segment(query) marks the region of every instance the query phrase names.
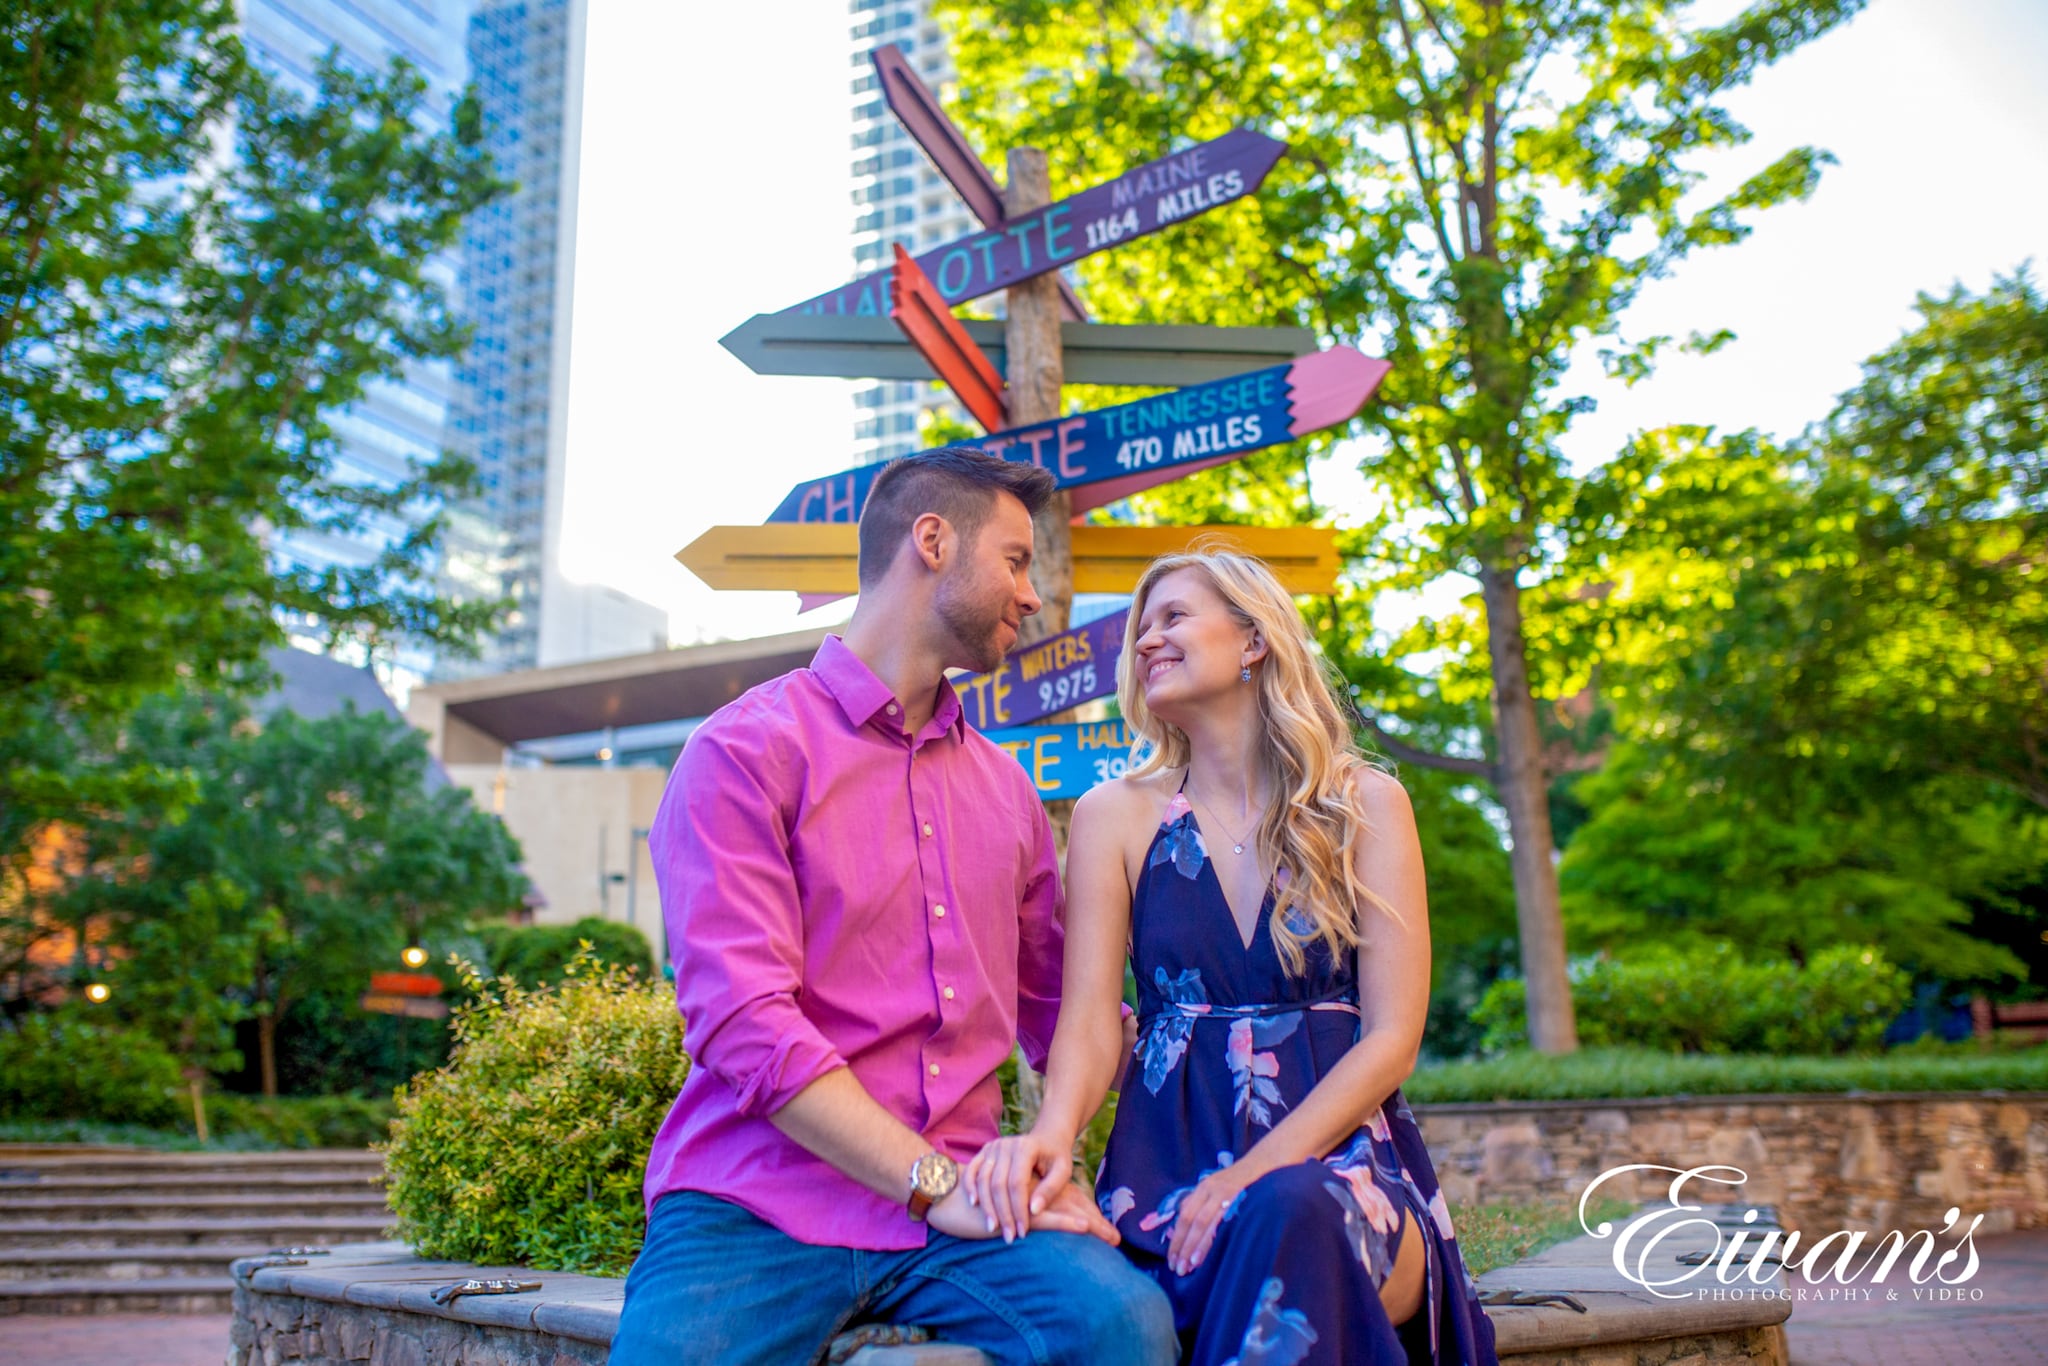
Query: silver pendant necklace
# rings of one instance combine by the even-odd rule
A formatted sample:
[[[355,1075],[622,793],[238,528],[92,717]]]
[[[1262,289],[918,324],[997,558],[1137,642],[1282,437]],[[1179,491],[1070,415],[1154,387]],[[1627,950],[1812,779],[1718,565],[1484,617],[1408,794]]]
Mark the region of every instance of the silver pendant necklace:
[[[1245,840],[1256,826],[1260,817],[1254,817],[1251,827],[1247,827],[1246,835],[1233,837],[1228,828],[1202,800],[1190,792],[1190,798],[1207,813],[1216,824],[1219,831],[1232,841],[1232,852],[1237,855],[1243,855],[1245,851]]]

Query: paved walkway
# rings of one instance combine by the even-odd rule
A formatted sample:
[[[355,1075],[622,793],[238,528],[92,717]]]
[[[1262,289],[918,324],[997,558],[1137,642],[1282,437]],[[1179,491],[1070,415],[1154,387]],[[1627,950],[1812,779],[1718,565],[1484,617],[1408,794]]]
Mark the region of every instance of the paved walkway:
[[[1846,1302],[1804,1301],[1797,1305],[1788,1326],[1793,1366],[1942,1366],[1965,1361],[1977,1366],[2038,1366],[2048,1359],[2048,1228],[1976,1240],[1982,1267],[1965,1289],[1982,1290],[1982,1298],[1944,1303],[1913,1300],[1908,1288],[1899,1299]],[[0,1318],[0,1361],[57,1366],[126,1366],[143,1360],[157,1366],[220,1366],[225,1356],[229,1321],[226,1315],[171,1316],[111,1314],[79,1317],[23,1315]]]
[[[227,1352],[230,1318],[227,1314],[164,1315],[120,1314],[73,1316],[25,1314],[0,1317],[0,1362],[61,1366],[130,1366],[145,1362],[153,1366],[222,1366]]]
[[[1981,1297],[1949,1302],[1916,1301],[1901,1271],[1893,1273],[1900,1298],[1888,1302],[1881,1287],[1868,1302],[1798,1302],[1787,1326],[1793,1366],[1936,1366],[1965,1361],[1977,1366],[2039,1366],[2048,1360],[2048,1228],[2023,1232],[1975,1239],[1981,1269],[1959,1290],[1982,1293]]]

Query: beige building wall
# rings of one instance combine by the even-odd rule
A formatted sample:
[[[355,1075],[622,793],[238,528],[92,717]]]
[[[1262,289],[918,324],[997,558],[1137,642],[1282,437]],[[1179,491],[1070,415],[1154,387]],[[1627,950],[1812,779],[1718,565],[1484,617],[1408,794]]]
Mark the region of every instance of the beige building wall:
[[[535,909],[536,923],[569,923],[590,915],[632,924],[646,936],[661,961],[667,957],[660,903],[644,832],[650,828],[669,774],[658,768],[545,767],[513,768],[490,764],[447,764],[450,779],[471,792],[479,806],[500,816],[522,847],[524,867],[546,904]]]

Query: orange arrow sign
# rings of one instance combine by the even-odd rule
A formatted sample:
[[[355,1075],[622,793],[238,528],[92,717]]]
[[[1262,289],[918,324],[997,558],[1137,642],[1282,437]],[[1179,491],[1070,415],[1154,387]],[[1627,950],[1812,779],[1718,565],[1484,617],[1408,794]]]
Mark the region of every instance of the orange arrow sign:
[[[891,290],[893,302],[890,315],[908,339],[987,432],[994,433],[1008,425],[1004,379],[966,331],[938,291],[901,243],[896,244]]]

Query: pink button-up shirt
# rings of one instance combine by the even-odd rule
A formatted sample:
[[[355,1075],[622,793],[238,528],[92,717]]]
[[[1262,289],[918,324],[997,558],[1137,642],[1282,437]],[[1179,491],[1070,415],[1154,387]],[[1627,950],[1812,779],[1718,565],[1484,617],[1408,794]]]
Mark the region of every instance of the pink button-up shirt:
[[[942,682],[934,717],[912,738],[888,689],[837,637],[827,637],[811,665],[755,688],[713,715],[688,740],[649,833],[693,1068],[653,1145],[644,1182],[648,1205],[670,1190],[696,1190],[736,1202],[802,1242],[882,1251],[922,1247],[927,1229],[907,1216],[903,1200],[878,1196],[783,1135],[768,1118],[819,1076],[847,1066],[876,1102],[962,1163],[996,1134],[1002,1099],[994,1073],[1020,1038],[1033,1065],[1042,1068],[1055,1023],[1061,981],[1062,909],[1051,828],[1022,766],[967,725],[952,687]]]

